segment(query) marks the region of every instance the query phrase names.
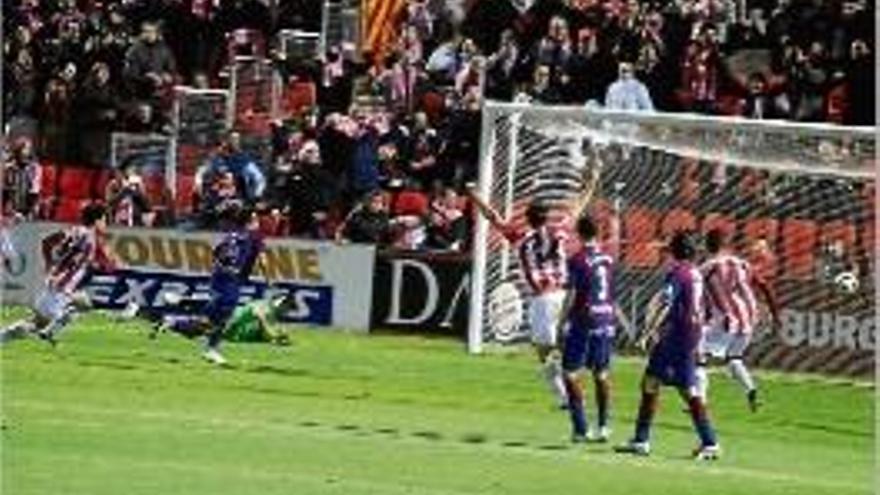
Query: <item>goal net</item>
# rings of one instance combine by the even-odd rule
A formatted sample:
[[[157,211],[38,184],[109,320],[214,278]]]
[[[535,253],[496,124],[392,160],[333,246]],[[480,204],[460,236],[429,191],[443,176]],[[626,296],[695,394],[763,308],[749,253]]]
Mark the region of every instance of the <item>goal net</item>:
[[[199,89],[183,86],[175,87],[172,119],[174,134],[177,175],[177,195],[176,202],[177,210],[181,212],[189,212],[194,208],[195,176],[199,168],[210,159],[212,154],[224,140],[229,129],[228,115],[230,98],[228,90],[206,89]]]
[[[873,129],[751,121],[690,115],[636,114],[578,107],[551,107],[489,102],[484,106],[479,187],[479,195],[508,220],[525,226],[524,211],[530,200],[539,199],[560,202],[578,195],[583,167],[600,167],[601,177],[590,211],[600,226],[602,244],[617,259],[616,301],[632,324],[618,333],[619,347],[632,343],[643,321],[646,302],[659,289],[663,274],[662,240],[681,228],[704,232],[717,226],[729,233],[735,251],[771,282],[782,309],[782,330],[771,338],[764,327],[748,358],[761,365],[852,374],[872,372],[874,340],[875,146]],[[530,333],[526,316],[527,293],[515,248],[480,217],[475,230],[469,349],[478,353],[487,345],[501,345],[528,341]],[[560,210],[550,220],[570,228],[571,222]],[[578,248],[573,235],[567,253]]]
[[[144,183],[146,196],[152,205],[168,205],[174,198],[176,194],[176,165],[174,141],[171,137],[159,134],[149,134],[114,132],[111,136],[111,166],[114,170],[132,166],[136,168]]]

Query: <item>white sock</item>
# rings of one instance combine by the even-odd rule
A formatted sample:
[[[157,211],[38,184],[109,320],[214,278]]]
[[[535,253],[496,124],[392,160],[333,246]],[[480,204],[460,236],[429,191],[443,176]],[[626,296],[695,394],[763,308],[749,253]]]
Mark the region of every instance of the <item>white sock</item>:
[[[697,365],[695,372],[696,381],[695,386],[697,395],[702,399],[704,403],[708,403],[708,398],[709,380],[707,367],[702,365]]]
[[[549,387],[551,392],[557,400],[559,405],[567,405],[568,401],[568,398],[563,379],[561,365],[557,359],[549,359],[544,363],[543,370],[544,377]]]
[[[738,381],[747,392],[754,390],[755,386],[754,382],[750,373],[741,359],[737,358],[738,359],[732,359],[728,364],[729,370],[733,378]]]
[[[74,311],[71,309],[66,309],[62,315],[50,321],[45,327],[40,330],[40,333],[46,335],[53,337],[60,333],[63,328],[71,321]]]

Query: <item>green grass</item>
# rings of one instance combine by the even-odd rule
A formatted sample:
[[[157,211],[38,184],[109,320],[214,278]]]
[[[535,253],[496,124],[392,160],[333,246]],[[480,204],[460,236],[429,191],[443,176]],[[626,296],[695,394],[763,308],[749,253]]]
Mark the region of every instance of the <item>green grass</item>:
[[[148,341],[143,324],[115,324],[96,314],[74,323],[56,350],[32,339],[3,348],[2,493],[15,495],[186,494],[349,494],[604,494],[870,494],[873,480],[873,391],[870,387],[777,375],[761,375],[768,406],[756,416],[747,412],[740,391],[721,373],[713,374],[712,411],[726,455],[718,462],[701,465],[687,458],[695,437],[675,395],[666,390],[655,433],[653,456],[634,459],[613,454],[608,446],[570,447],[567,416],[550,408],[550,398],[539,383],[531,354],[467,356],[459,343],[414,337],[368,336],[316,331],[297,331],[294,346],[227,345],[226,354],[234,366],[225,370],[202,363],[194,343],[168,335]],[[615,365],[615,441],[623,441],[631,432],[641,361],[620,358]]]

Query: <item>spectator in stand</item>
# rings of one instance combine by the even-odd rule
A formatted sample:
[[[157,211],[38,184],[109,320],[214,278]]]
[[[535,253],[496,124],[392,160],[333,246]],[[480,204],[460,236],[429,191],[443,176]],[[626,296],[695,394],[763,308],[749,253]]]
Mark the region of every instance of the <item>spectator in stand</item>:
[[[787,97],[784,92],[777,95],[771,95],[768,85],[768,82],[765,76],[760,72],[756,72],[749,75],[747,85],[747,95],[740,102],[741,115],[748,118],[757,119],[778,119],[785,118],[789,115],[790,107]]]
[[[322,71],[321,85],[319,87],[318,98],[319,106],[325,112],[343,112],[350,107],[353,84],[353,77],[351,64],[343,56],[340,49],[332,46],[327,52]]]
[[[559,84],[559,80],[564,69],[573,51],[568,24],[564,18],[559,16],[555,16],[549,20],[548,34],[540,40],[534,50],[533,59],[538,67],[544,66],[549,70],[550,74],[551,84],[555,86]]]
[[[353,155],[350,165],[351,169],[349,173],[351,192],[356,196],[361,196],[379,188],[379,139],[378,132],[370,116],[362,112],[357,118],[357,126],[354,132],[355,139]]]
[[[406,24],[410,26],[414,29],[414,33],[421,41],[427,41],[432,39],[434,32],[434,16],[429,10],[427,0],[411,0],[407,6],[406,19]]]
[[[389,242],[392,236],[392,228],[385,193],[377,189],[369,193],[361,205],[354,208],[338,230],[337,240],[346,240],[357,243],[366,243],[384,246]]]
[[[426,248],[440,250],[446,250],[458,252],[463,251],[468,238],[468,229],[467,220],[464,213],[461,199],[453,187],[437,187],[430,202],[427,227],[427,235]]]
[[[73,154],[71,134],[72,107],[77,88],[74,83],[77,70],[75,64],[69,62],[58,74],[51,78],[47,84],[44,96],[40,122],[42,141],[41,151],[44,156],[60,160],[69,160]]]
[[[605,90],[613,81],[615,66],[614,59],[600,46],[597,29],[584,28],[579,33],[575,52],[570,56],[564,69],[566,82],[564,89],[566,102],[582,104],[592,100],[599,101],[603,99]]]
[[[452,37],[435,48],[429,57],[427,62],[426,69],[438,83],[448,83],[453,81],[461,66],[460,55],[460,47],[462,43],[461,39],[457,37]]]
[[[145,225],[144,218],[151,211],[145,191],[143,178],[138,172],[137,168],[133,162],[129,162],[122,165],[121,169],[114,172],[114,177],[108,182],[105,193],[105,200],[108,207],[108,220],[111,224],[131,227]]]
[[[151,101],[157,101],[170,87],[175,79],[176,69],[175,61],[172,52],[161,38],[158,24],[154,22],[144,22],[141,26],[141,32],[140,37],[127,52],[125,59],[124,76],[131,92],[135,97]]]
[[[220,174],[230,173],[235,183],[237,194],[241,194],[241,199],[253,205],[261,199],[266,187],[266,179],[261,167],[254,158],[241,148],[241,135],[234,131],[228,134],[226,139],[217,152],[197,173],[197,183],[206,184],[212,183],[211,179]]]
[[[440,139],[437,130],[431,126],[426,113],[421,111],[414,114],[412,128],[408,141],[408,150],[405,158],[409,164],[407,175],[415,179],[422,184],[430,184],[442,178],[443,174],[442,165],[438,158],[442,151]]]
[[[41,190],[41,175],[39,162],[34,154],[33,143],[28,138],[19,138],[14,144],[8,156],[2,165],[2,173],[3,177],[2,190],[5,205],[24,217],[28,219],[37,219],[38,203]]]
[[[795,59],[789,75],[794,89],[794,103],[793,118],[798,121],[819,122],[825,120],[824,109],[825,99],[830,81],[830,75],[826,54],[825,45],[817,40],[810,44],[809,50],[805,52],[798,47],[795,51]]]
[[[153,106],[146,102],[139,102],[134,104],[125,120],[123,127],[125,131],[132,133],[148,134],[153,133],[165,133],[168,129],[163,119],[156,112]]]
[[[4,52],[12,62],[4,72],[4,116],[11,121],[13,118],[32,119],[35,115],[38,96],[38,74],[34,58],[36,53],[32,38],[32,32],[25,26],[18,26],[15,39],[12,43],[6,43]]]
[[[532,84],[528,90],[529,101],[546,104],[553,104],[561,102],[561,95],[557,86],[551,82],[551,69],[546,65],[537,65],[534,70],[534,74]]]
[[[608,87],[605,99],[605,104],[606,108],[614,110],[641,111],[653,111],[654,107],[650,95],[646,86],[635,77],[633,64],[629,62],[620,62],[618,72],[619,78]]]
[[[463,98],[466,94],[472,93],[476,95],[482,94],[484,83],[485,61],[482,57],[478,56],[471,59],[469,63],[463,67],[455,77],[455,89],[456,95],[459,99]]]
[[[287,212],[291,235],[301,235],[313,238],[323,238],[323,224],[327,221],[331,205],[338,200],[338,196],[334,177],[322,166],[319,144],[311,139],[303,143],[299,149],[295,160],[290,164],[290,168],[286,175],[285,198],[282,204]]]
[[[202,228],[211,229],[217,227],[224,211],[234,207],[240,207],[244,202],[244,197],[237,186],[236,179],[233,173],[224,169],[219,169],[205,182],[200,194],[200,201],[198,207],[198,222]]]
[[[514,80],[518,75],[520,52],[513,30],[507,29],[501,33],[500,45],[497,51],[488,57],[486,64],[485,94],[487,98],[509,101],[513,98],[514,90]]]
[[[856,39],[851,44],[846,77],[849,99],[849,110],[844,123],[848,125],[869,126],[876,125],[876,78],[877,68],[875,64],[874,57],[864,39]]]
[[[391,222],[391,236],[390,245],[396,249],[412,251],[417,251],[423,249],[426,239],[426,219],[428,212],[428,200],[418,183],[411,180],[404,180],[403,189],[394,196],[390,210],[393,215]]]
[[[442,155],[445,162],[440,177],[447,184],[462,184],[476,179],[478,170],[481,115],[481,102],[479,96],[472,93],[465,95],[460,109],[455,110],[451,115],[447,127],[446,134],[444,138],[445,144],[441,146],[444,151]]]
[[[119,103],[119,96],[115,85],[111,84],[111,72],[106,63],[98,61],[94,63],[86,78],[77,102],[81,145],[81,159],[86,163],[100,166],[109,162],[109,145],[111,132],[116,128]]]
[[[683,66],[683,76],[684,88],[692,102],[690,109],[698,113],[713,114],[717,112],[719,57],[717,38],[717,33],[714,26],[704,25],[702,30],[696,39],[688,46]]]

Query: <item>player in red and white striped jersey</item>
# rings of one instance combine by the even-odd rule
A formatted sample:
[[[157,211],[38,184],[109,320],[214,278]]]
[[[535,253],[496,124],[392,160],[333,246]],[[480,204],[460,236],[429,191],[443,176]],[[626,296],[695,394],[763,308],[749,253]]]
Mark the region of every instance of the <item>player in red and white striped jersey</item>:
[[[522,273],[530,292],[528,311],[529,324],[532,332],[531,339],[541,363],[544,376],[560,407],[566,408],[568,402],[561,367],[561,356],[558,349],[557,325],[565,297],[565,287],[568,281],[567,256],[565,249],[568,238],[564,228],[553,224],[550,218],[558,213],[573,219],[577,218],[586,210],[599,179],[598,167],[587,167],[584,172],[589,172],[589,177],[585,176],[581,193],[569,203],[558,206],[558,210],[548,203],[535,199],[526,208],[527,226],[521,226],[502,218],[500,214],[470,190],[470,196],[477,208],[510,243],[516,245]]]
[[[753,412],[759,406],[758,393],[753,379],[743,361],[744,354],[752,338],[753,333],[760,320],[760,312],[755,289],[763,296],[769,309],[774,327],[778,327],[778,318],[775,300],[767,282],[756,273],[748,262],[727,250],[724,231],[714,228],[707,233],[705,242],[709,257],[701,267],[706,286],[706,300],[707,316],[697,372],[697,391],[705,400],[708,388],[708,377],[706,366],[712,357],[726,360],[731,375],[746,389],[748,402]]]
[[[55,337],[70,320],[71,315],[76,308],[88,307],[88,301],[84,294],[78,292],[79,287],[91,269],[98,268],[106,270],[114,268],[116,264],[105,247],[106,214],[103,205],[91,204],[84,209],[82,215],[82,225],[48,236],[43,242],[43,255],[47,273],[45,286],[35,300],[32,318],[18,321],[0,331],[0,344],[36,332],[39,337],[51,343],[55,343]]]

